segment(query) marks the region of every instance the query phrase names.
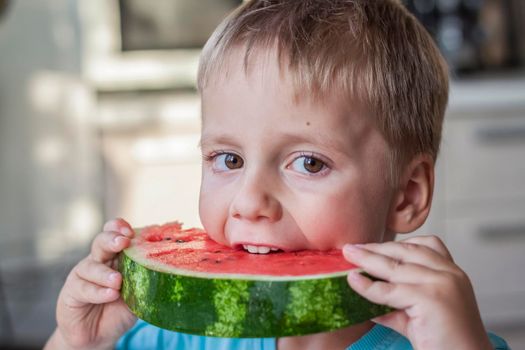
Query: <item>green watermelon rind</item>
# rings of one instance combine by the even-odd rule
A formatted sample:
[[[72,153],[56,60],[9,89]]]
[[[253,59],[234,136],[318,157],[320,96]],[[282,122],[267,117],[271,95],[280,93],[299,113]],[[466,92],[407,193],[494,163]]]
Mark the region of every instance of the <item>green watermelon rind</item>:
[[[128,249],[119,255],[119,270],[123,277],[121,292],[122,298],[135,315],[149,323],[162,328],[179,332],[204,336],[238,338],[254,338],[294,336],[330,331],[360,323],[391,311],[388,307],[374,304],[360,296],[349,287],[345,273],[317,278],[265,279],[257,280],[243,278],[193,276],[186,274],[177,274],[154,268],[136,260]]]

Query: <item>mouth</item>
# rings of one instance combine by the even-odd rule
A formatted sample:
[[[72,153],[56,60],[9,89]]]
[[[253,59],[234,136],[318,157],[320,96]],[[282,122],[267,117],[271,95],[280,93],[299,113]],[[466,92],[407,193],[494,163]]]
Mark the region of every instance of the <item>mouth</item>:
[[[252,254],[268,254],[271,252],[277,252],[282,250],[280,248],[274,247],[258,245],[242,244],[242,248]]]

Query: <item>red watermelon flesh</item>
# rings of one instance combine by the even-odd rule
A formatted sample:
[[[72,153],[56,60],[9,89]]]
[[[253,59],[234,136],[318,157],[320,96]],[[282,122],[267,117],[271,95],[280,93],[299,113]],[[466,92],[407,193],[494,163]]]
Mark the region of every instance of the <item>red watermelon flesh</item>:
[[[313,278],[321,275],[345,272],[356,267],[344,259],[341,250],[335,249],[326,251],[308,250],[289,252],[278,251],[267,254],[252,254],[240,248],[232,248],[213,241],[202,229],[183,229],[179,223],[171,223],[160,226],[150,226],[142,229],[140,235],[136,239],[135,247],[143,251],[141,255],[149,261],[158,263],[160,268],[174,269],[186,271],[192,275],[204,273],[208,276],[212,274],[227,275],[246,275],[252,277],[269,276],[287,278],[291,276],[307,276]]]

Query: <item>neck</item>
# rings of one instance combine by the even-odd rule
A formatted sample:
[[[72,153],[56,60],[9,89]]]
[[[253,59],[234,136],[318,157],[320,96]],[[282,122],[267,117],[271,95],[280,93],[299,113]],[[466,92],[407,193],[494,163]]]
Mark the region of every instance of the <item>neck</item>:
[[[277,350],[292,350],[299,349],[303,350],[316,349],[345,349],[358,340],[371,329],[375,325],[370,321],[368,321],[363,323],[345,328],[334,331],[303,336],[289,337],[279,338],[277,342]]]

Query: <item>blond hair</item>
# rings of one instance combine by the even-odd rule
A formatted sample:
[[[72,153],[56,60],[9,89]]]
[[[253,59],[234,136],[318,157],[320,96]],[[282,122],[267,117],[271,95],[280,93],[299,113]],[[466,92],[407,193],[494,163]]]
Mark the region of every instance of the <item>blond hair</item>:
[[[223,67],[229,53],[236,47],[245,47],[244,68],[247,69],[251,53],[256,49],[271,50],[276,48],[281,68],[285,64],[293,79],[296,93],[305,92],[315,98],[321,98],[340,91],[348,100],[362,103],[391,148],[391,180],[396,181],[400,167],[415,155],[423,153],[431,155],[435,161],[438,154],[444,115],[448,98],[448,68],[433,40],[423,27],[403,6],[399,1],[391,0],[249,0],[236,9],[215,31],[203,49],[198,73],[198,89],[202,92],[212,77]]]

